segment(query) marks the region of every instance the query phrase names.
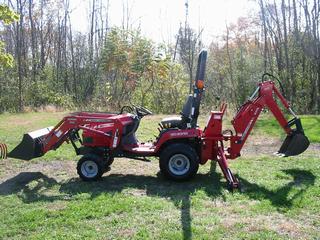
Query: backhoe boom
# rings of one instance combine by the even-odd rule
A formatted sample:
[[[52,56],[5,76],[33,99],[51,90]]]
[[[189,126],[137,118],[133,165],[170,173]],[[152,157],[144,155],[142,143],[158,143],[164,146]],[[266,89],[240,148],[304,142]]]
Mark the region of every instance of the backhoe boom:
[[[267,81],[259,84],[258,88],[255,93],[240,109],[232,121],[233,127],[234,125],[235,135],[231,137],[231,141],[229,150],[229,155],[226,157],[233,159],[240,156],[240,152],[261,112],[264,108],[268,108],[272,113],[282,128],[283,128],[287,135],[293,139],[298,137],[302,139],[302,135],[304,136],[302,127],[301,126],[300,120],[293,112],[289,104],[283,96],[277,89],[272,81]],[[275,96],[279,98],[283,106],[287,109],[294,114],[294,118],[292,120],[288,121],[281,110],[276,101]],[[279,153],[286,155],[284,156],[296,155],[300,153],[293,150],[298,146],[291,145],[289,150],[289,145]],[[303,151],[309,146],[309,141],[305,138],[304,144]],[[296,129],[290,128],[294,125],[296,125]]]

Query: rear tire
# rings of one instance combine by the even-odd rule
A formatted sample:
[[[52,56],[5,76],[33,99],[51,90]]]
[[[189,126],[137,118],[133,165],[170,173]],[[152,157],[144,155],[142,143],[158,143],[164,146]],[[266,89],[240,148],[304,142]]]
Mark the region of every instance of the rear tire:
[[[105,169],[103,160],[104,159],[99,156],[94,154],[86,154],[78,161],[77,168],[77,172],[81,179],[85,181],[95,181],[99,179],[100,179],[103,174]]]
[[[195,176],[198,170],[199,166],[199,158],[195,150],[190,145],[181,143],[176,143],[169,146],[163,149],[161,154],[159,163],[160,167],[160,171],[168,178],[172,180],[179,181],[183,181],[188,180]]]

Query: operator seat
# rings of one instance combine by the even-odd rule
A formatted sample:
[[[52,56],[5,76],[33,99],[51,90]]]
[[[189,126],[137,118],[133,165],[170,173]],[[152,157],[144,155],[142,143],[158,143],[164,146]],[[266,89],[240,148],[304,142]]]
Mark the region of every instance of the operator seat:
[[[186,129],[191,122],[191,111],[193,103],[193,96],[190,94],[187,98],[182,110],[181,115],[182,116],[177,116],[169,117],[162,119],[161,124],[162,127],[165,128],[173,128]]]
[[[202,95],[204,91],[204,84],[205,72],[207,56],[207,50],[202,50],[199,55],[195,80],[193,87],[193,93],[188,96],[181,113],[181,116],[170,117],[164,118],[161,122],[160,127],[165,129],[172,128],[186,129],[187,128],[197,128],[197,120],[199,115],[199,111]]]
[[[135,134],[139,126],[140,122],[140,121],[137,116],[132,116],[132,123],[129,124],[123,127],[125,128],[123,130],[121,144],[124,145],[137,145],[138,143],[138,142],[137,138]]]

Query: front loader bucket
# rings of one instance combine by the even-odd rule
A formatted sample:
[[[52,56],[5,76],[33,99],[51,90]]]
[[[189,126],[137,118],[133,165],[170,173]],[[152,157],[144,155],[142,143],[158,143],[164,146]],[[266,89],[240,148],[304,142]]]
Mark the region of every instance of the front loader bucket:
[[[277,153],[277,155],[286,157],[289,156],[293,156],[298,155],[304,152],[308,147],[310,143],[308,139],[305,135],[302,127],[300,119],[295,118],[288,123],[289,126],[296,125],[296,129],[293,130],[291,134],[287,136],[282,145]]]
[[[22,140],[19,145],[16,146],[8,155],[8,157],[20,159],[25,160],[30,160],[34,158],[39,157],[43,155],[43,141],[47,134],[54,128],[52,127],[41,129],[36,131],[25,134],[24,135]]]

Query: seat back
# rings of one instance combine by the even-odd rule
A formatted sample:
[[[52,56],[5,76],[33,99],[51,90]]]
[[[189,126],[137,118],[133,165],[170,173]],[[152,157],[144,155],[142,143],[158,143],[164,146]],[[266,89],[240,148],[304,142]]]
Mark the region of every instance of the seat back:
[[[189,94],[181,112],[181,120],[179,124],[175,122],[174,126],[178,125],[177,126],[181,129],[190,128],[195,128],[197,125],[197,121],[199,113],[200,106],[202,95],[204,91],[204,81],[206,65],[207,56],[207,52],[206,50],[202,50],[199,55],[198,60],[197,66],[196,77],[193,86],[193,94]],[[173,122],[171,121],[172,119],[170,120],[172,124],[167,124],[171,126],[172,126]],[[166,119],[165,123],[168,120]]]
[[[200,105],[202,97],[204,90],[204,82],[206,66],[207,56],[207,52],[206,50],[202,50],[199,55],[198,59],[196,75],[195,81],[193,87],[193,94],[188,96],[188,98],[184,106],[182,113],[183,113],[182,116],[185,120],[188,116],[188,119],[191,119],[186,123],[190,123],[190,128],[195,128],[197,125],[197,120],[199,115]]]
[[[183,118],[185,118],[191,120],[192,107],[193,103],[193,96],[190,94],[187,98],[182,110],[181,114]]]

